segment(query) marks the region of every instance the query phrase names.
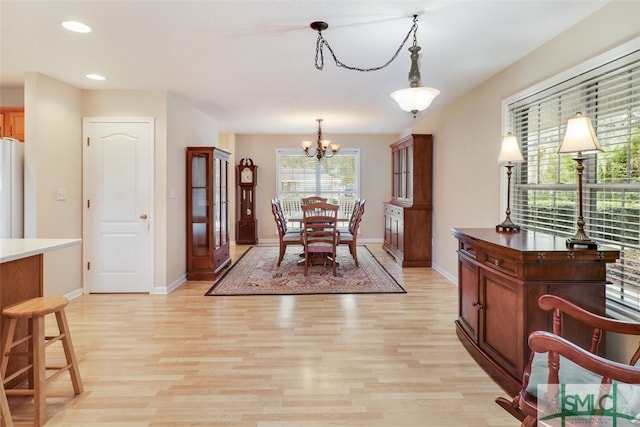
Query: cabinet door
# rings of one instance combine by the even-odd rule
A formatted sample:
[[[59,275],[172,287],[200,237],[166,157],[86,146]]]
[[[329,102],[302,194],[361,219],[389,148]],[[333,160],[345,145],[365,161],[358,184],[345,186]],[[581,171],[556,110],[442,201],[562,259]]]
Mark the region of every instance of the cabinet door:
[[[387,206],[385,206],[384,219],[384,242],[386,246],[391,246],[392,242],[392,232],[391,234],[392,226],[392,216],[390,212],[390,208]]]
[[[8,123],[9,124],[5,125],[9,127],[6,130],[11,137],[24,142],[24,111],[19,112],[11,112],[7,113]]]
[[[523,316],[522,285],[501,275],[495,274],[488,270],[480,270],[479,283],[480,301],[482,305],[480,312],[479,347],[512,375],[516,378],[521,378],[524,364],[523,345],[523,328]]]
[[[459,255],[459,269],[458,273],[459,281],[459,320],[461,325],[469,336],[477,340],[478,335],[479,313],[478,275],[478,267],[469,259],[463,255]]]
[[[220,231],[221,235],[221,245],[227,244],[229,239],[228,220],[228,161],[221,159],[220,162],[220,199],[221,207],[220,211],[221,217]]]
[[[190,176],[188,192],[190,209],[188,211],[191,231],[188,234],[188,240],[190,255],[188,258],[193,261],[193,267],[198,268],[206,268],[207,259],[211,251],[211,240],[210,219],[211,200],[209,189],[211,185],[210,178],[210,154],[203,152],[188,152],[188,163],[190,170]],[[204,257],[200,260],[193,260],[193,257]]]
[[[5,113],[0,113],[0,138],[6,136],[10,136],[6,133],[5,132]]]

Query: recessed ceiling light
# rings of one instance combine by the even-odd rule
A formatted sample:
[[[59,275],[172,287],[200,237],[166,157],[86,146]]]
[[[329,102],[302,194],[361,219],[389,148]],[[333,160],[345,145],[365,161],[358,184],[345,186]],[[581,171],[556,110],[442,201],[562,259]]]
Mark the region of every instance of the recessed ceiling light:
[[[87,25],[83,23],[75,21],[64,21],[63,23],[62,21],[62,26],[68,30],[75,32],[82,33],[86,33],[91,32],[91,28]]]
[[[98,74],[87,74],[86,77],[93,80],[105,80],[107,79],[103,76]]]

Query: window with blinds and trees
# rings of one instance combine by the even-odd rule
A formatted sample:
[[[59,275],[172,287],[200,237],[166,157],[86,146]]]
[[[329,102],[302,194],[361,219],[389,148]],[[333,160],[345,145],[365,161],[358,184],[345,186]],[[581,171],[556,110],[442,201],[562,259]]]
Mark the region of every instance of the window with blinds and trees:
[[[350,216],[354,202],[359,196],[359,149],[342,149],[331,158],[316,159],[307,157],[301,150],[281,149],[277,151],[277,197],[281,202],[286,218],[298,218],[302,216],[300,205],[300,199],[311,196],[319,196],[327,198],[328,202],[340,205],[339,216],[346,218]],[[290,226],[297,227],[300,223],[292,222]]]
[[[576,163],[571,155],[559,155],[557,152],[565,132],[567,120],[578,112],[591,117],[599,141],[604,151],[586,155],[583,183],[583,208],[587,235],[599,244],[619,249],[621,254],[618,263],[607,265],[607,312],[617,317],[640,320],[640,51],[634,51],[604,64],[584,71],[559,83],[518,100],[507,102],[507,124],[518,137],[525,162],[518,164],[514,170],[512,194],[512,219],[526,229],[569,237],[575,234],[578,204]]]

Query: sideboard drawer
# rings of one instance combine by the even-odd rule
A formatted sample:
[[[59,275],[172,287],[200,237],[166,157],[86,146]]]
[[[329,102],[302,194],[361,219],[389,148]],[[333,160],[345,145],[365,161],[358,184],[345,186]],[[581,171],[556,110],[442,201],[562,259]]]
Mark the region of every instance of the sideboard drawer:
[[[460,240],[459,243],[459,251],[465,255],[473,259],[477,259],[477,249],[476,245],[472,242],[464,240]]]
[[[485,263],[488,267],[496,269],[504,272],[510,275],[517,276],[518,265],[515,259],[496,254],[487,253],[485,257]]]

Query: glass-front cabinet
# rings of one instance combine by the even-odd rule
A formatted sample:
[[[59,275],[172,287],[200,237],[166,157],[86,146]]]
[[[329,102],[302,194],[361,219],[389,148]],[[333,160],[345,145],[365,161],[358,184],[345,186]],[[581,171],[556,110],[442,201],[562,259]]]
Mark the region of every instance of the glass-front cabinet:
[[[217,273],[229,265],[231,261],[229,254],[228,196],[228,175],[229,153],[214,147],[187,147],[187,204],[187,280],[210,280],[215,279]]]
[[[424,134],[412,134],[396,142],[391,145],[392,190],[391,199],[388,203],[384,203],[384,249],[396,258],[403,267],[431,267],[431,249],[432,231],[431,227],[432,207],[432,136]]]

